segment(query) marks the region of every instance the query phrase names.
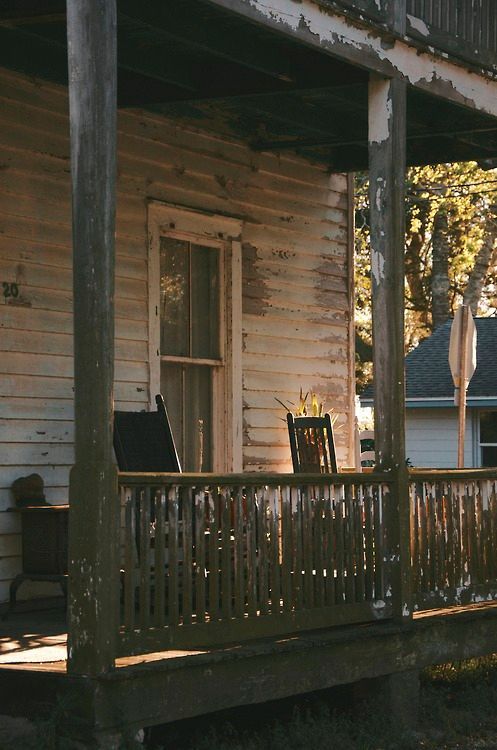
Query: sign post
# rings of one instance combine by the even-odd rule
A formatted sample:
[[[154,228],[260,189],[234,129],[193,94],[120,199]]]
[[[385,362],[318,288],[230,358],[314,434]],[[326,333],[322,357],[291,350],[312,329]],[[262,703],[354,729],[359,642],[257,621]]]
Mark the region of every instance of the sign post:
[[[458,430],[458,468],[464,468],[464,442],[466,422],[466,394],[467,388],[476,368],[477,360],[476,354],[477,340],[476,327],[469,306],[463,305],[456,310],[451,329],[449,349],[449,363],[455,388],[454,400],[459,409]]]

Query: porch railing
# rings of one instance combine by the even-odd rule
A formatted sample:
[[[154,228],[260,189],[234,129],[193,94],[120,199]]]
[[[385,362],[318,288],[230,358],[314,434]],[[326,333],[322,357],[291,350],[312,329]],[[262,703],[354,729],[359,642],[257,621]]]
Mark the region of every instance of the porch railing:
[[[408,25],[406,30],[409,35],[426,42],[434,47],[454,54],[474,62],[495,67],[497,63],[497,9],[495,0],[454,0],[450,2],[443,0],[407,0]]]
[[[411,515],[411,543],[413,596],[415,609],[422,610],[497,599],[497,472],[481,470],[462,470],[458,471],[412,471],[410,489]]]
[[[122,597],[119,653],[123,655],[176,647],[191,647],[328,626],[369,621],[389,616],[392,609],[386,517],[386,508],[393,490],[385,474],[348,474],[323,477],[312,475],[145,475],[121,474],[120,479],[123,513],[122,536]]]
[[[391,26],[394,15],[394,3],[405,2],[406,34],[417,41],[467,60],[474,64],[497,68],[497,8],[494,0],[338,0],[336,4],[364,16],[369,20],[387,27]]]

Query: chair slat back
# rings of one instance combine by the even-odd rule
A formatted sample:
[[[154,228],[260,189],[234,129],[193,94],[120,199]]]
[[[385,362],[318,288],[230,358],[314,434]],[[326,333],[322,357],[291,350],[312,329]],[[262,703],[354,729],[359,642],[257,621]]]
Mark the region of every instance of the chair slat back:
[[[138,412],[114,411],[114,448],[118,465],[120,471],[146,472],[181,472],[181,468],[165,405],[161,394],[156,396],[157,412]]]
[[[329,414],[319,417],[305,416],[301,417],[288,413],[287,420],[294,473],[337,473],[337,466],[332,423]]]

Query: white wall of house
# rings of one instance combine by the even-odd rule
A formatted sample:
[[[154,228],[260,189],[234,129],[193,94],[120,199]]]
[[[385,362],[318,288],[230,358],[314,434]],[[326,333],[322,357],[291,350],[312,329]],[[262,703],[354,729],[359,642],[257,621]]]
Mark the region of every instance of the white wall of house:
[[[116,299],[116,408],[137,410],[149,404],[148,319],[148,245],[147,206],[151,199],[235,218],[242,223],[243,292],[242,338],[243,404],[243,460],[245,470],[290,470],[291,462],[283,410],[274,398],[295,402],[300,388],[316,391],[327,407],[338,411],[342,425],[337,435],[339,463],[351,464],[348,435],[352,428],[351,399],[349,270],[347,260],[348,208],[347,179],[288,155],[255,154],[241,144],[171,123],[160,116],[127,109],[119,114]],[[16,292],[0,298],[0,602],[7,598],[8,583],[21,569],[21,544],[18,514],[5,512],[12,504],[10,486],[15,478],[37,471],[43,478],[49,503],[67,502],[68,473],[73,459],[73,381],[70,175],[67,94],[63,88],[0,70],[0,115],[2,147],[0,157],[0,268],[3,293]],[[28,584],[19,595],[30,595]]]
[[[455,408],[411,408],[406,410],[406,454],[413,466],[431,468],[457,468],[458,440],[458,412]],[[465,439],[465,466],[470,467],[477,465],[474,461],[474,437],[473,414],[472,410],[468,409],[466,422]]]

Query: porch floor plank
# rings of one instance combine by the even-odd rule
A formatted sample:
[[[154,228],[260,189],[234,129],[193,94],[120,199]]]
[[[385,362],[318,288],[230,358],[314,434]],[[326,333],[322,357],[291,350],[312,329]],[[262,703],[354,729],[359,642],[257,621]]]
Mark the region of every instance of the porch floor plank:
[[[64,673],[67,671],[66,652],[67,639],[65,615],[63,609],[32,612],[22,612],[13,614],[6,620],[0,623],[0,670],[23,670]],[[277,639],[269,638],[245,642],[241,645],[237,644],[227,644],[221,647],[199,648],[188,650],[170,650],[120,658],[116,660],[116,670],[144,667],[159,662],[165,667],[167,663],[177,668],[182,660],[189,662],[196,657],[211,658],[218,660],[222,654],[231,655],[265,650],[272,644],[287,645],[292,644],[303,647],[322,639],[328,640],[333,630],[338,638],[343,638],[349,630],[351,638],[358,628],[364,633],[369,629],[377,627],[380,623],[376,624],[344,627],[292,635]],[[480,603],[442,609],[433,609],[414,613],[413,624],[464,616],[469,619],[485,612],[497,611],[497,601]],[[50,653],[54,658],[50,659]]]

